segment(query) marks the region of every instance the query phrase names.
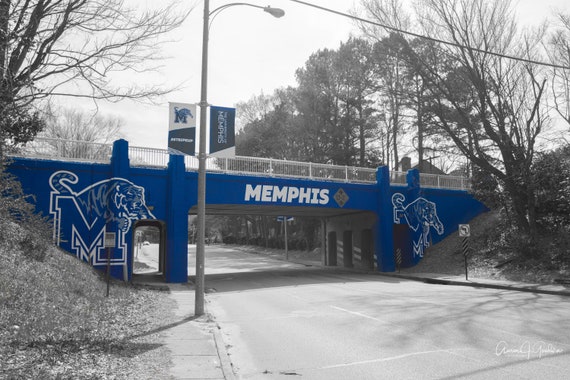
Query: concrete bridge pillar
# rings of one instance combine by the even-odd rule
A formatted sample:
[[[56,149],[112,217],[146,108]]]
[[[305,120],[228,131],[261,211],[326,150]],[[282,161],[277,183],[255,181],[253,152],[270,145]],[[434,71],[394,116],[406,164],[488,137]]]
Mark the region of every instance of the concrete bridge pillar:
[[[388,167],[383,166],[378,168],[377,175],[377,180],[379,203],[378,216],[376,222],[375,229],[375,252],[378,270],[382,272],[391,272],[395,271],[394,249],[393,228],[393,209],[391,201],[391,195],[389,173]]]
[[[186,193],[184,156],[180,155],[170,155],[167,171],[166,212],[166,231],[167,229],[166,244],[165,276],[166,282],[175,283],[186,283],[188,280],[188,211]]]
[[[129,178],[130,164],[128,152],[128,142],[123,139],[118,139],[113,144],[113,149],[111,159],[111,171],[112,177]]]
[[[121,178],[130,179],[130,166],[128,152],[128,142],[122,138],[114,142],[110,162],[110,178]],[[108,259],[116,259],[125,256],[126,260],[122,266],[114,265],[110,267],[110,272],[111,276],[127,281],[131,278],[132,272],[132,256],[127,252],[120,252],[123,250],[117,247],[106,250],[108,255],[112,256]],[[116,226],[113,221],[106,223],[106,232],[112,232],[117,233]],[[132,230],[125,233],[125,241],[130,242],[132,241]],[[131,245],[127,243],[127,248]]]

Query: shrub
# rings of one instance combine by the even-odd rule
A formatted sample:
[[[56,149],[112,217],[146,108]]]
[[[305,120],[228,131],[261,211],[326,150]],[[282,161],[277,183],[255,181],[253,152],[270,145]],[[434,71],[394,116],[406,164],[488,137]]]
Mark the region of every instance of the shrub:
[[[505,202],[502,187],[500,181],[491,174],[484,171],[477,167],[474,167],[471,181],[472,185],[471,191],[475,198],[477,199],[490,209],[497,210],[504,206]]]
[[[5,163],[0,164],[0,240],[6,242],[8,251],[18,251],[19,253],[40,261],[44,259],[46,250],[49,245],[50,237],[50,227],[45,218],[35,213],[35,207],[31,202],[33,199],[29,196],[25,195],[20,184],[15,177],[5,171]]]
[[[566,225],[570,224],[570,145],[551,152],[541,155],[536,161],[533,167],[534,183],[536,190],[536,199],[537,219],[543,228],[550,230],[556,230]]]

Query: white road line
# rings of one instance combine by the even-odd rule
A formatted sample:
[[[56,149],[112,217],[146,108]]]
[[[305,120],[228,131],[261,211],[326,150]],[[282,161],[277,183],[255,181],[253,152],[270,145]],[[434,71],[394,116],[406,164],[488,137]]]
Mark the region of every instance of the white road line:
[[[448,350],[442,349],[440,350],[424,351],[405,354],[384,358],[373,359],[369,360],[355,362],[332,365],[320,367],[317,369],[329,369],[345,367],[359,365],[375,363],[384,362],[401,359],[409,357],[429,354],[436,353],[452,353]]]
[[[361,317],[385,323],[386,321],[361,313],[349,310],[335,306],[329,306],[332,308],[341,311],[351,314]]]

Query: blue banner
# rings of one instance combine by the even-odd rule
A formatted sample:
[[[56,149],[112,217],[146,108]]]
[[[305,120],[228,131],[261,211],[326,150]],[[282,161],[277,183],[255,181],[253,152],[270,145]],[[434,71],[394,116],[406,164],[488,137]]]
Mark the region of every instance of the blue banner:
[[[195,155],[196,123],[196,105],[192,104],[178,103],[169,103],[169,125],[168,148],[170,154],[189,155]]]
[[[235,156],[235,108],[229,108],[212,106],[210,110],[210,154],[219,157],[231,157]]]

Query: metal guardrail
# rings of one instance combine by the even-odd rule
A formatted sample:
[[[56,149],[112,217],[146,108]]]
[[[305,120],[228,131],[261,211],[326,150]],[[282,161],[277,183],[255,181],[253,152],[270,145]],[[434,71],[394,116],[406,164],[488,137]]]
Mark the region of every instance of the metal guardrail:
[[[169,155],[167,150],[154,148],[129,146],[129,161],[132,166],[143,167],[158,167],[163,168],[168,166],[169,159]]]
[[[269,159],[265,158],[236,156],[229,158],[216,158],[212,157],[208,158],[207,170],[212,171],[239,173],[251,175],[261,174],[265,176],[278,177],[303,178],[325,180],[351,182],[376,183],[376,169],[309,163],[294,161]]]
[[[471,184],[469,179],[465,177],[459,176],[441,175],[424,173],[420,173],[420,186],[424,188],[438,188],[449,189],[466,190],[470,189]],[[407,172],[391,171],[390,174],[390,183],[396,185],[407,186]]]
[[[376,169],[347,166],[342,166],[252,157],[237,156],[225,158],[208,157],[206,161],[206,170],[210,172],[233,173],[251,175],[259,175],[277,177],[302,178],[321,180],[368,183],[376,183]],[[112,145],[89,142],[38,137],[33,141],[9,154],[19,156],[103,163],[109,163],[112,152]],[[129,146],[129,158],[131,166],[142,167],[155,167],[162,168],[167,167],[169,160],[169,152],[165,149]],[[422,187],[455,189],[464,190],[470,188],[470,181],[464,177],[428,174],[420,174],[420,183]],[[390,184],[406,186],[406,172],[390,171]],[[185,156],[184,160],[187,171],[193,171],[198,169],[198,159],[193,156]]]
[[[206,170],[210,172],[233,173],[279,177],[302,178],[337,181],[372,183],[376,183],[376,169],[345,166],[340,166],[263,158],[253,157],[238,156],[224,158],[208,157],[206,161]],[[138,147],[129,147],[129,157],[132,166],[161,167],[167,167],[169,154],[168,150]],[[184,160],[187,171],[198,170],[198,159],[193,156],[185,156]]]
[[[109,163],[112,152],[112,145],[90,142],[67,140],[51,138],[37,137],[34,140],[8,153],[13,156],[17,156],[65,160],[86,162]]]
[[[390,171],[389,173],[390,179],[390,183],[394,185],[399,185],[406,186],[407,184],[407,174],[406,172],[394,171]]]
[[[453,189],[466,190],[470,189],[470,182],[468,178],[457,176],[438,175],[432,174],[420,174],[420,185],[425,188],[438,188]]]

